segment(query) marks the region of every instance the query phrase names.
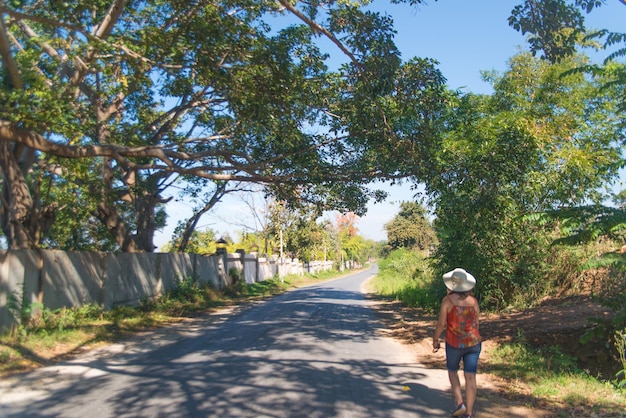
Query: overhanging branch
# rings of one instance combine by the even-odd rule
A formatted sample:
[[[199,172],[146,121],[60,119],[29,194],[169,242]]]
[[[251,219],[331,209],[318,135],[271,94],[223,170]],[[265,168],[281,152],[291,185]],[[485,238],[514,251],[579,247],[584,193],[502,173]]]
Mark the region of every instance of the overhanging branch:
[[[173,150],[160,145],[132,147],[114,144],[92,145],[66,145],[53,142],[34,132],[6,121],[0,121],[0,141],[18,143],[35,150],[59,157],[71,159],[105,157],[112,158],[121,165],[133,170],[155,170],[199,177],[217,181],[236,181],[252,183],[280,183],[307,184],[317,181],[325,182],[365,180],[381,176],[381,172],[375,169],[367,171],[352,171],[337,166],[313,179],[303,175],[301,179],[286,171],[275,167],[280,161],[301,152],[309,151],[317,147],[313,145],[294,152],[281,154],[282,158],[274,156],[271,160],[244,164],[233,158],[232,152],[222,151],[184,152]],[[316,145],[321,147],[337,139],[333,138]],[[216,164],[202,164],[206,159],[215,159]],[[144,160],[149,159],[150,163],[136,163],[133,159]]]

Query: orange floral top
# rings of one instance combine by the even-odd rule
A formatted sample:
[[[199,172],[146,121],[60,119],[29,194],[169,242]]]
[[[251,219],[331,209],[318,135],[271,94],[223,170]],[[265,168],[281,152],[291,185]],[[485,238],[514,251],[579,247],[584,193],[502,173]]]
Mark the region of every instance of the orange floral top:
[[[473,306],[467,307],[454,305],[452,309],[447,314],[446,343],[456,348],[463,348],[475,346],[481,342],[481,337],[478,330],[477,313]]]

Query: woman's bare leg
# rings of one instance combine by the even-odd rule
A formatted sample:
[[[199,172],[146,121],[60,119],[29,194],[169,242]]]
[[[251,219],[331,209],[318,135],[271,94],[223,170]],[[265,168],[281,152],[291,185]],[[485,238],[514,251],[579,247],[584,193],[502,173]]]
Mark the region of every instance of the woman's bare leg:
[[[477,390],[476,373],[464,372],[465,380],[466,402],[465,404],[466,410],[466,414],[472,415],[473,411],[473,407],[477,396]]]
[[[457,371],[448,371],[450,383],[451,383],[452,390],[455,400],[455,406],[456,406],[463,402],[462,392],[460,380]]]

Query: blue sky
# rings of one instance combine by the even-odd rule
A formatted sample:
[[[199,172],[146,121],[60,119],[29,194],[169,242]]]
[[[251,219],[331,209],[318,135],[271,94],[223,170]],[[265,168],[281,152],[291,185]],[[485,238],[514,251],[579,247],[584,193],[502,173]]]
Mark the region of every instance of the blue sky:
[[[521,49],[527,49],[523,36],[508,26],[508,18],[512,9],[523,0],[430,0],[428,4],[417,7],[406,5],[392,5],[385,1],[374,1],[373,9],[390,15],[394,20],[394,26],[397,32],[396,43],[405,61],[415,56],[432,58],[440,62],[439,68],[448,81],[448,87],[474,93],[491,93],[491,87],[481,80],[481,70],[505,72],[507,61]],[[412,200],[413,192],[406,186],[384,187],[391,194],[383,204],[370,204],[368,212],[357,224],[360,234],[366,238],[378,241],[387,239],[383,226],[397,214],[400,201]],[[241,224],[253,225],[248,213],[250,209],[239,197],[229,196],[216,209],[201,220],[199,229],[211,228],[221,234],[229,234],[235,238],[242,229]],[[619,0],[605,0],[606,5],[587,16],[587,27],[606,28],[616,31],[626,32],[626,6]],[[182,217],[190,215],[191,209],[183,203],[177,203],[169,206],[170,217],[166,228],[157,235],[155,244],[159,247],[169,240],[178,219],[172,214],[177,214]],[[329,51],[336,56],[339,51]]]

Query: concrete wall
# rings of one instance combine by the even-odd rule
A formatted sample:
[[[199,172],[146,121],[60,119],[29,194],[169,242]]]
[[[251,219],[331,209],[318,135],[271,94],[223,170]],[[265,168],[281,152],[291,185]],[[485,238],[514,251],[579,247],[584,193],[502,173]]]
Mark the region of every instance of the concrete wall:
[[[19,310],[23,301],[29,303],[37,303],[38,283],[38,257],[36,252],[32,251],[19,250],[10,252],[0,252],[0,329],[5,328],[19,321]]]
[[[50,250],[20,250],[16,251],[0,251],[0,333],[20,323],[20,312],[44,307],[51,310],[67,307],[76,307],[86,304],[96,304],[107,310],[118,305],[135,305],[144,300],[154,299],[172,289],[184,279],[191,278],[201,283],[210,283],[218,289],[233,283],[228,274],[230,269],[236,269],[247,284],[293,274],[302,274],[306,271],[314,272],[332,268],[332,262],[318,264],[305,266],[297,260],[279,262],[276,258],[259,258],[255,255],[241,252],[208,256],[193,254],[169,253],[132,253],[110,254],[91,252],[69,252]]]
[[[41,276],[43,303],[46,307],[61,307],[80,306],[84,304],[99,304],[101,300],[101,290],[103,286],[105,256],[97,253],[83,252],[41,251],[40,254],[43,260]]]

